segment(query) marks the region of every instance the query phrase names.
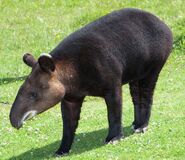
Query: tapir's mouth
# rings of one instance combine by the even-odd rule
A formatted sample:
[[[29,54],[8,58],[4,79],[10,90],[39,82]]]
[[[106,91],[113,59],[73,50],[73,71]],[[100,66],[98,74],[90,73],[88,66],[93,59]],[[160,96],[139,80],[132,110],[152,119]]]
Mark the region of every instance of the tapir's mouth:
[[[20,128],[22,126],[23,122],[34,117],[37,113],[37,111],[36,110],[32,110],[27,112],[23,115],[23,116],[20,122]]]
[[[30,110],[32,111],[28,111],[23,114],[22,118],[18,118],[18,116],[11,111],[10,116],[10,121],[13,127],[17,128],[15,129],[20,129],[22,126],[24,121],[30,119],[35,116],[38,112],[35,110]]]

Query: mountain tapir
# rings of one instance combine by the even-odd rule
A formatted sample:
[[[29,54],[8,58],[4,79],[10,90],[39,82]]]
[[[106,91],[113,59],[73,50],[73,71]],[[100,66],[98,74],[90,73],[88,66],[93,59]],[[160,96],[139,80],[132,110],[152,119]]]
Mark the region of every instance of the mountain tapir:
[[[170,30],[166,24],[155,16],[143,10],[127,8],[112,12],[91,23],[71,34],[66,38],[55,48],[48,54],[43,54],[36,60],[32,55],[28,53],[23,56],[23,61],[33,69],[19,90],[10,112],[10,119],[12,126],[18,129],[22,126],[23,121],[45,111],[61,101],[61,107],[63,122],[63,136],[61,144],[56,154],[61,155],[68,153],[71,147],[80,116],[81,108],[83,101],[86,96],[98,96],[104,98],[107,106],[109,130],[105,142],[108,143],[119,139],[123,136],[122,129],[122,85],[129,83],[134,109],[134,120],[132,125],[135,132],[144,132],[147,128],[149,122],[154,90],[159,74],[171,51],[173,38]]]

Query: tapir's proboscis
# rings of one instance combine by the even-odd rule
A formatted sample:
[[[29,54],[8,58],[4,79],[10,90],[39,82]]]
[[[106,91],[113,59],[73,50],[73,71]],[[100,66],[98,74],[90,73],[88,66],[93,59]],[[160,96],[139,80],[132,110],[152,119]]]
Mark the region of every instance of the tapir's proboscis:
[[[36,115],[41,113],[61,102],[61,107],[63,123],[63,136],[61,145],[56,153],[58,155],[64,155],[70,151],[80,116],[81,108],[83,101],[86,96],[96,96],[104,98],[107,106],[109,130],[105,142],[108,143],[121,139],[124,135],[122,131],[122,85],[129,83],[130,88],[130,92],[134,106],[134,119],[132,125],[134,132],[145,132],[148,127],[155,86],[160,72],[168,57],[171,51],[173,38],[170,30],[167,25],[154,15],[145,11],[136,9],[122,9],[108,14],[78,30],[67,37],[53,50],[48,54],[43,54],[36,60],[31,54],[27,53],[23,56],[23,60],[32,70],[19,90],[10,112],[10,119],[12,126],[19,129],[25,120],[29,119]]]

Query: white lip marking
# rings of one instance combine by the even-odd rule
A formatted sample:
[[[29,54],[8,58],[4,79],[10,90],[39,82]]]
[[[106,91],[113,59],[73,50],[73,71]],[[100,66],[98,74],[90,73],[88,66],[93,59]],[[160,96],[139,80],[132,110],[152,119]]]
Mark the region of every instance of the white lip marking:
[[[22,124],[26,119],[30,119],[36,115],[37,113],[37,111],[36,110],[32,110],[27,112],[23,115],[23,116],[20,122]]]

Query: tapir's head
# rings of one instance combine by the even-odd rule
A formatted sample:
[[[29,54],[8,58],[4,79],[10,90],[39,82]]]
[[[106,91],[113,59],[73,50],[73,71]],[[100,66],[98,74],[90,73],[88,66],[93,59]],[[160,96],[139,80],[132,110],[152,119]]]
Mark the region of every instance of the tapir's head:
[[[55,63],[53,59],[50,55],[41,55],[37,62],[31,54],[26,53],[23,57],[23,61],[29,66],[33,69],[23,84],[20,88],[11,109],[10,114],[10,121],[13,127],[17,128],[18,129],[21,127],[23,122],[27,119],[29,119],[38,114],[45,111],[61,101],[65,93],[65,91],[64,87],[61,82],[60,83]]]

